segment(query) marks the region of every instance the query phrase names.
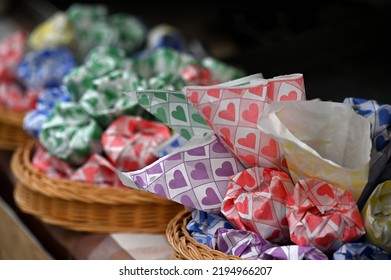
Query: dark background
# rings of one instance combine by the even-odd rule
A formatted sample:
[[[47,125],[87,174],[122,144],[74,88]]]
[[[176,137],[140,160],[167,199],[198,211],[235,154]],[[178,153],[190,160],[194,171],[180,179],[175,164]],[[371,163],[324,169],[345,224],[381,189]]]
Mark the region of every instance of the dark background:
[[[179,28],[188,42],[199,41],[207,53],[228,63],[241,67],[249,74],[261,72],[267,79],[280,74],[303,73],[308,99],[317,98],[324,100],[341,101],[346,97],[359,97],[376,100],[391,104],[391,96],[388,84],[391,72],[390,54],[391,48],[391,1],[374,0],[338,1],[242,1],[126,1],[113,0],[109,1],[76,1],[80,3],[104,3],[112,13],[124,12],[139,16],[149,28],[162,23],[167,23]],[[65,10],[75,1],[19,1],[10,1],[3,14],[16,20],[26,29],[33,27],[57,10]]]

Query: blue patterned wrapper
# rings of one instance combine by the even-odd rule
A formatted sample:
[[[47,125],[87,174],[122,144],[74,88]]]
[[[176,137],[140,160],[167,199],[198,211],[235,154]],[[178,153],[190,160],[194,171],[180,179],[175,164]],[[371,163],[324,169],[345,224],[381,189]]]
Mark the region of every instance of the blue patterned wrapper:
[[[346,243],[339,249],[334,253],[333,258],[335,260],[391,260],[391,254],[386,252],[382,249],[371,244],[363,243]]]
[[[234,227],[230,222],[223,217],[215,214],[213,214],[198,210],[194,210],[192,213],[192,218],[187,225],[187,229],[192,237],[200,243],[209,246],[210,243],[216,231],[220,228],[233,229]]]
[[[152,152],[156,157],[163,157],[167,155],[186,144],[188,141],[183,137],[176,133],[174,133],[169,139],[160,145],[155,148]]]
[[[391,129],[391,105],[381,103],[374,100],[369,100],[361,98],[345,98],[343,102],[349,105],[359,114],[366,118],[371,124],[371,133],[372,145],[369,176],[368,182],[357,202],[359,209],[363,209],[362,208],[372,192],[379,182],[379,177],[384,170],[388,161],[389,161],[391,154]]]
[[[17,75],[20,81],[28,88],[41,88],[56,87],[62,84],[63,77],[72,69],[76,66],[76,61],[71,51],[64,47],[59,48],[54,48],[32,51],[26,54],[20,63],[17,68]]]

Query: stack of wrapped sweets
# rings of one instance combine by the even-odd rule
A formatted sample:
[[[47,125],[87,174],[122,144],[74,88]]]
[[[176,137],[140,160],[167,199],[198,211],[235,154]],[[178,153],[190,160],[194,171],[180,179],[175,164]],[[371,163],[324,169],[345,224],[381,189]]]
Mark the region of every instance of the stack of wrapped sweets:
[[[165,25],[159,26],[149,31],[137,17],[123,14],[109,15],[105,7],[101,5],[87,5],[73,4],[66,13],[57,13],[33,30],[28,39],[29,44],[36,49],[34,59],[27,56],[19,66],[20,78],[29,83],[40,83],[34,87],[42,90],[37,97],[35,109],[29,111],[24,120],[24,128],[39,144],[33,155],[32,166],[52,178],[65,178],[80,182],[90,183],[102,188],[115,187],[125,188],[118,175],[117,171],[126,172],[139,170],[155,162],[161,156],[186,144],[194,134],[210,133],[210,129],[203,119],[191,105],[186,103],[186,98],[181,92],[182,88],[189,85],[205,86],[236,79],[244,75],[243,71],[211,57],[200,59],[186,50],[184,42],[178,29]],[[63,66],[41,73],[37,65],[47,59],[54,59]],[[167,115],[168,106],[175,106],[173,115]],[[140,95],[131,96],[124,93],[140,91]],[[178,92],[167,96],[167,90]],[[170,126],[178,128],[178,134]],[[63,75],[57,76],[58,71]],[[70,60],[71,53],[74,58]]]
[[[212,249],[245,259],[300,259],[317,260],[340,259],[391,259],[391,200],[390,147],[391,106],[374,101],[347,97],[343,103],[306,99],[303,74],[284,75],[266,79],[260,73],[216,84],[183,86],[182,90],[135,90],[127,93],[132,99],[178,133],[187,142],[180,147],[173,147],[152,164],[135,171],[117,173],[122,182],[129,187],[155,193],[193,209],[187,230],[194,239]]]

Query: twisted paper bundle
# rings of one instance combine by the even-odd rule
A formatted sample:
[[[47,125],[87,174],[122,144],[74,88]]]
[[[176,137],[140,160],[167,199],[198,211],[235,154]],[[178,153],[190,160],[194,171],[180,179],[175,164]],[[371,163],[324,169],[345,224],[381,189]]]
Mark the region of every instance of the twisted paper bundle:
[[[383,104],[373,100],[368,100],[360,98],[345,98],[344,103],[348,104],[358,113],[366,118],[370,122],[372,146],[370,160],[370,167],[368,181],[357,203],[361,210],[366,201],[376,186],[376,183],[382,171],[385,169],[386,165],[390,158],[391,154],[391,147],[390,143],[391,135],[390,131],[391,123],[391,105]]]
[[[17,83],[5,82],[0,82],[0,108],[7,108],[16,111],[25,112],[34,108],[35,108],[37,98],[41,90],[33,90],[33,89],[26,91]]]
[[[102,131],[101,127],[95,122],[79,104],[71,102],[57,104],[52,113],[42,127],[42,130],[39,136],[40,142],[50,154],[54,155],[63,160],[73,165],[81,165],[89,158],[92,153],[99,153],[103,150],[100,143]]]
[[[234,226],[227,220],[222,216],[198,210],[194,210],[192,213],[192,218],[189,222],[186,227],[191,236],[200,243],[209,246],[210,243],[216,231],[220,228],[230,229],[234,229]]]
[[[11,82],[15,82],[16,78],[16,70],[17,66],[23,58],[25,52],[26,46],[26,37],[25,33],[21,32],[17,32],[11,34],[0,42],[0,82],[4,82],[6,81]]]
[[[333,259],[338,260],[391,260],[391,254],[373,245],[365,243],[349,243],[345,244],[333,254]]]
[[[260,255],[260,259],[267,260],[328,260],[328,258],[323,252],[316,248],[311,246],[286,245],[288,246],[273,247],[265,251]]]
[[[283,162],[283,158],[274,140],[262,135],[257,127],[258,120],[262,115],[267,105],[275,101],[298,100],[304,100],[305,96],[303,76],[298,74],[276,77],[272,79],[262,79],[262,74],[257,74],[222,84],[202,87],[194,86],[186,86],[183,91],[196,108],[202,117],[222,140],[229,149],[234,154],[247,166],[260,166],[280,169],[284,169]]]
[[[383,249],[389,253],[391,253],[391,214],[391,181],[385,181],[377,186],[368,199],[362,211],[362,215],[367,233],[365,237],[367,242],[375,245]]]
[[[288,196],[293,190],[294,186],[287,174],[283,172],[259,167],[253,167],[236,174],[231,177],[221,210],[224,215],[239,229],[247,229],[259,235],[264,239],[275,243],[284,244],[290,243],[290,237],[287,219],[286,218],[286,200]]]
[[[62,46],[70,47],[74,37],[73,31],[73,27],[66,13],[62,12],[57,12],[46,20],[34,28],[29,36],[29,46],[34,49],[40,49],[57,47]]]
[[[210,244],[210,248],[223,252],[228,255],[232,255],[240,257],[244,259],[259,259],[260,255],[266,250],[275,246],[275,244],[265,240],[260,236],[250,231],[233,229],[219,228],[216,232]]]
[[[286,204],[287,210],[287,217],[292,241],[298,245],[313,246],[328,254],[333,253],[341,247],[345,243],[356,240],[365,234],[364,225],[357,207],[352,195],[348,192],[317,179],[298,180],[293,191],[288,197]]]
[[[56,178],[68,178],[75,171],[69,164],[50,154],[49,154],[41,144],[39,144],[33,156],[32,161],[32,166],[49,177]]]
[[[86,163],[85,163],[71,174],[70,179],[75,181],[79,181],[96,185],[103,188],[110,187],[125,187],[121,182],[116,174],[116,170],[114,166],[104,157],[98,154],[92,154]]]
[[[164,142],[171,135],[168,127],[161,123],[149,121],[137,116],[122,116],[111,123],[109,127],[103,133],[101,142],[106,155],[116,168],[122,171],[133,171],[144,167],[154,162],[157,158],[152,154],[152,150],[160,143]]]

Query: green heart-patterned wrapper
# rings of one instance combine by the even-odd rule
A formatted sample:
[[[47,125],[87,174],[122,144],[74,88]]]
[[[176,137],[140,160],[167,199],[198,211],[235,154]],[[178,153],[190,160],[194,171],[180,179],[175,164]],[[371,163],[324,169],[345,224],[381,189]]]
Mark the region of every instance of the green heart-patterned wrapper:
[[[51,154],[73,165],[80,165],[84,163],[92,153],[101,153],[102,149],[100,141],[102,133],[101,127],[97,124],[95,120],[90,117],[81,105],[71,102],[67,103],[58,103],[52,113],[43,125],[39,138],[40,142],[47,151]]]
[[[193,135],[202,136],[211,131],[211,129],[193,106],[188,100],[182,92],[178,91],[156,90],[145,90],[143,91],[137,91],[128,93],[132,100],[136,101],[145,109],[161,121],[173,129],[188,141]]]

